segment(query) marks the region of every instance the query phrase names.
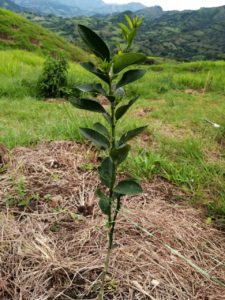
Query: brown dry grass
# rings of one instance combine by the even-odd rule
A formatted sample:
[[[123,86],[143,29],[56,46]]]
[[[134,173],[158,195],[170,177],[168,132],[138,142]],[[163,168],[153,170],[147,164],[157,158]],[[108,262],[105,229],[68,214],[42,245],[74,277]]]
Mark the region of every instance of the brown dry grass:
[[[87,163],[91,162],[95,166],[97,162],[97,156],[90,148],[71,142],[42,143],[33,149],[19,148],[13,150],[7,171],[0,175],[0,202],[1,206],[0,221],[0,299],[6,300],[95,299],[98,279],[102,271],[106,245],[106,230],[104,224],[104,219],[99,211],[94,193],[99,182],[95,171],[89,171]],[[177,200],[181,195],[173,186],[159,180],[144,184],[144,194],[139,197],[124,199],[124,207],[116,231],[116,243],[111,262],[110,274],[106,289],[106,299],[138,299],[220,300],[225,299],[225,288],[216,283],[213,277],[225,282],[225,259],[224,255],[225,243],[224,235],[204,222],[201,212]],[[15,205],[7,208],[4,203],[12,200],[19,202],[27,198],[31,204],[23,209]],[[206,276],[196,269],[196,265],[207,271]]]

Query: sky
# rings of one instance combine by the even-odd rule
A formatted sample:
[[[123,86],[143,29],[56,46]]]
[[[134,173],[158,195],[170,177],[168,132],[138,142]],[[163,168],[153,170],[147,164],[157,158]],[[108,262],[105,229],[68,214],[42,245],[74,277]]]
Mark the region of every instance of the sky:
[[[104,0],[104,2],[109,3],[119,3],[121,4],[131,2],[140,2],[148,6],[160,5],[164,10],[175,10],[194,9],[198,9],[202,7],[213,7],[225,5],[225,0],[174,0]]]

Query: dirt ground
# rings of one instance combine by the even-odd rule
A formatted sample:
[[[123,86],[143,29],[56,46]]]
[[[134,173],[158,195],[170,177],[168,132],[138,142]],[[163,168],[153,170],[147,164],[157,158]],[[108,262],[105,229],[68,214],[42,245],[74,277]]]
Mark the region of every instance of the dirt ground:
[[[45,142],[31,148],[17,148],[8,154],[8,164],[0,170],[0,299],[5,300],[95,299],[98,288],[98,280],[102,270],[106,247],[106,230],[104,217],[100,213],[95,195],[96,188],[99,184],[96,168],[99,158],[91,147],[72,142]],[[177,188],[158,178],[143,184],[144,193],[140,196],[125,198],[115,234],[115,242],[106,289],[105,299],[119,299],[196,300],[225,300],[225,235],[207,223],[201,210],[191,207],[185,200],[185,196]]]

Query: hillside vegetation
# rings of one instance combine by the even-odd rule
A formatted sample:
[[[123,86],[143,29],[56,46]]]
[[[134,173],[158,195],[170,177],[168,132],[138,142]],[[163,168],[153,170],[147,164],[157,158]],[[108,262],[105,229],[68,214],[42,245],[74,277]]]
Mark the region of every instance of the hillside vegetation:
[[[36,24],[34,24],[26,19],[14,13],[4,9],[0,9],[0,49],[22,49],[46,55],[53,54],[57,54],[61,53],[69,59],[77,61],[84,60],[87,54],[77,46],[71,44],[63,38],[54,33],[47,30]]]
[[[165,12],[158,6],[150,8],[145,8],[135,13],[135,15],[144,16],[144,21],[137,36],[136,47],[142,51],[149,55],[165,57],[188,61],[193,60],[210,60],[225,59],[225,45],[224,41],[225,31],[225,6],[214,8],[204,8],[194,11],[177,11]],[[76,27],[79,22],[89,26],[95,30],[103,37],[107,39],[112,48],[116,41],[121,41],[121,37],[120,30],[114,25],[124,20],[124,13],[121,14],[110,15],[107,17],[80,17],[64,19],[56,16],[50,16],[37,18],[37,16],[29,16],[33,21],[37,22],[50,29],[64,36],[69,40],[79,42],[81,45]],[[131,11],[126,13],[130,15],[134,15]]]
[[[194,11],[183,11],[179,12],[175,11],[169,12],[165,12],[158,18],[150,20],[147,15],[140,30],[140,34],[138,38],[138,43],[143,51],[148,51],[149,54],[155,54],[172,58],[190,60],[194,60],[209,59],[213,60],[220,59],[225,59],[225,45],[224,41],[225,31],[225,6],[212,8],[204,8]]]

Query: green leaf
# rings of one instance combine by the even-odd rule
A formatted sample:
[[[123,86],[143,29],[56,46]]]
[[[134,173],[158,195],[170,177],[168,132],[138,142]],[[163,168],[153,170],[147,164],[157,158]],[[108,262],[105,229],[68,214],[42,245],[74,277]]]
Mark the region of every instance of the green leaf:
[[[18,203],[18,206],[21,207],[26,207],[30,205],[32,200],[32,198],[27,198],[23,200]]]
[[[131,18],[127,15],[125,13],[125,18],[131,30],[132,28],[133,30],[133,24]]]
[[[103,135],[96,131],[92,129],[86,128],[80,128],[80,131],[83,136],[92,142],[97,146],[101,148],[102,149],[108,149],[110,145],[109,140]]]
[[[146,60],[146,56],[142,54],[138,53],[125,53],[123,54],[119,54],[114,57],[113,71],[116,75],[118,73],[129,66],[136,64],[142,63]]]
[[[109,188],[110,188],[114,185],[115,179],[115,167],[113,162],[111,158],[112,157],[108,157],[104,159],[101,165],[98,169],[100,177],[101,182]]]
[[[116,120],[119,120],[128,110],[137,100],[139,97],[140,96],[136,96],[136,97],[129,101],[129,103],[125,105],[121,106],[117,109],[115,114]]]
[[[113,149],[110,154],[111,157],[115,164],[118,165],[122,163],[127,157],[129,153],[131,147],[129,146],[131,145],[125,144],[127,145],[123,145],[118,148]]]
[[[101,113],[106,113],[106,111],[103,106],[99,103],[93,100],[87,99],[71,99],[70,102],[73,106],[79,109],[87,110],[89,111]]]
[[[81,63],[81,66],[90,72],[95,75],[99,78],[101,79],[108,84],[110,83],[110,79],[108,75],[107,74],[103,72],[99,69],[91,62],[84,62],[86,63]]]
[[[107,137],[109,137],[109,132],[107,128],[103,125],[100,123],[98,122],[94,124],[93,127],[95,130]]]
[[[106,93],[101,84],[84,84],[86,85],[81,85],[76,87],[76,89],[82,92],[89,92],[99,94],[106,95]]]
[[[111,207],[111,203],[110,198],[109,198],[106,196],[98,189],[96,192],[96,194],[99,198],[99,206],[101,210],[105,215],[109,215],[110,213]]]
[[[116,89],[115,94],[115,95],[117,99],[122,99],[120,100],[124,99],[122,98],[125,97],[126,94],[124,88],[122,87],[118,88],[120,89]]]
[[[108,122],[110,126],[112,125],[112,121],[111,116],[107,113],[109,112],[107,112],[103,114],[103,116],[107,122]]]
[[[136,195],[142,193],[143,191],[141,187],[136,181],[132,180],[123,180],[118,184],[114,190],[116,193],[124,195]]]
[[[90,50],[98,57],[99,57],[103,60],[110,61],[110,52],[108,47],[102,39],[93,31],[89,28],[83,25],[78,25],[78,30],[81,37]]]
[[[117,89],[128,84],[133,82],[139,79],[145,75],[146,71],[141,69],[136,69],[138,70],[130,70],[124,73],[121,79],[117,84],[116,87]]]
[[[128,27],[124,24],[122,23],[121,23],[116,24],[119,26],[126,35],[126,37],[129,33],[130,32]]]
[[[114,96],[107,96],[107,99],[112,103],[114,103],[116,99],[116,97]]]
[[[127,132],[123,135],[122,136],[119,141],[119,145],[125,144],[128,141],[135,137],[139,134],[143,132],[147,127],[148,126],[144,126],[142,127],[141,127],[131,130]]]
[[[130,33],[128,37],[129,47],[131,46],[134,39],[136,35],[137,31],[137,29],[133,29]]]

